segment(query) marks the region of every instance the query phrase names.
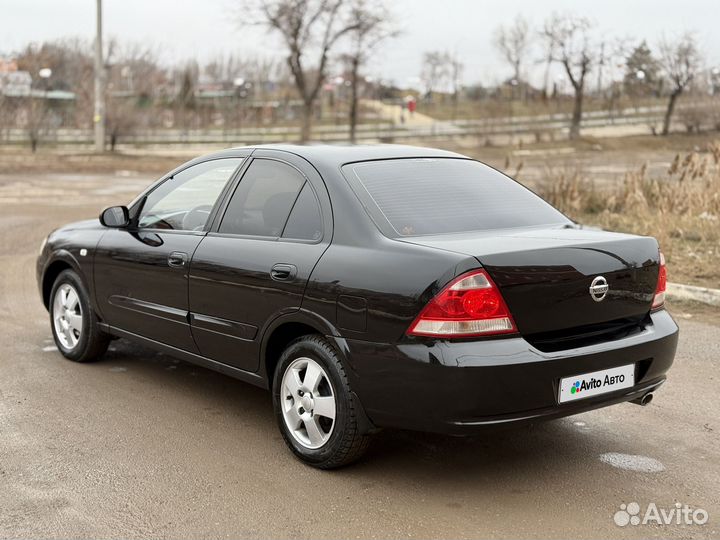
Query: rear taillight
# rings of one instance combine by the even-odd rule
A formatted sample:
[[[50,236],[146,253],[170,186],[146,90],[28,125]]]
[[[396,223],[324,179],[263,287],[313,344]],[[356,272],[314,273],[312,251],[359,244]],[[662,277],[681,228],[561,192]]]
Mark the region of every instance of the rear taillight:
[[[497,287],[484,270],[474,270],[457,278],[450,283],[436,296],[427,305],[409,328],[407,335],[439,337],[459,337],[482,336],[511,333],[517,330],[511,315]]]
[[[657,284],[652,305],[652,309],[659,309],[664,305],[667,282],[667,273],[664,255],[660,252],[660,263]]]

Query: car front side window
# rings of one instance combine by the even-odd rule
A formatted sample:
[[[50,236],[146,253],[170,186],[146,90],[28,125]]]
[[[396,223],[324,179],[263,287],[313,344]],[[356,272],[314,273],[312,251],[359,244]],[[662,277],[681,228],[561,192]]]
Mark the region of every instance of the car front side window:
[[[164,182],[148,194],[138,217],[138,227],[148,229],[159,229],[189,231],[199,231],[204,229],[213,207],[227,182],[242,163],[243,158],[224,158],[205,162],[186,168]]]

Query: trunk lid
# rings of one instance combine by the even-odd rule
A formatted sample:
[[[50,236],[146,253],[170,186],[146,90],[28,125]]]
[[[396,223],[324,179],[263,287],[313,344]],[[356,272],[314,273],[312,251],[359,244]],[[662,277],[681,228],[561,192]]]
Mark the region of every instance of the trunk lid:
[[[528,229],[414,238],[403,240],[431,247],[462,253],[476,258],[487,271],[500,289],[521,334],[541,350],[568,348],[633,332],[641,327],[651,308],[659,270],[659,251],[657,242],[654,238],[575,228],[554,228],[550,229]],[[608,289],[602,300],[596,301],[589,291],[593,280],[601,276],[606,279]],[[596,297],[602,296],[602,286],[596,289]]]

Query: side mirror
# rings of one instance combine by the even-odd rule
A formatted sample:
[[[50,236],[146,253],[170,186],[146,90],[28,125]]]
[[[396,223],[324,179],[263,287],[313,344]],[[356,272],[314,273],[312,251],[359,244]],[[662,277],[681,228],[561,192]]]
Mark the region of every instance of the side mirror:
[[[115,206],[104,209],[99,217],[100,223],[104,226],[114,228],[120,228],[127,227],[130,221],[128,208],[124,206]]]

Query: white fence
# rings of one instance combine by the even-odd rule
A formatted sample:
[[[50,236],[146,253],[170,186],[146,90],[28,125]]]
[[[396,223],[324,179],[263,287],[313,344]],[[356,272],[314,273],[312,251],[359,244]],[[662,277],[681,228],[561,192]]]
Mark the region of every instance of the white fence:
[[[548,135],[566,132],[570,121],[570,114],[558,114],[447,121],[437,121],[429,124],[411,125],[384,123],[358,125],[356,136],[358,141],[372,141],[399,142],[404,140],[430,138],[444,138],[468,136],[488,137],[503,136],[533,136],[537,138]],[[181,144],[257,144],[299,140],[300,127],[250,127],[234,130],[220,129],[185,130],[179,129],[136,130],[130,134],[119,136],[118,143],[128,145]],[[613,110],[590,111],[583,114],[582,129],[631,126],[643,126],[648,133],[652,127],[659,127],[664,113],[664,107],[655,106]],[[90,144],[93,139],[92,129],[57,128],[49,131],[41,137],[42,144]],[[348,141],[348,125],[314,125],[312,138],[317,141],[334,142]],[[22,144],[29,140],[26,130],[16,128],[0,129],[0,143]],[[682,104],[676,111],[704,106],[703,102]]]

